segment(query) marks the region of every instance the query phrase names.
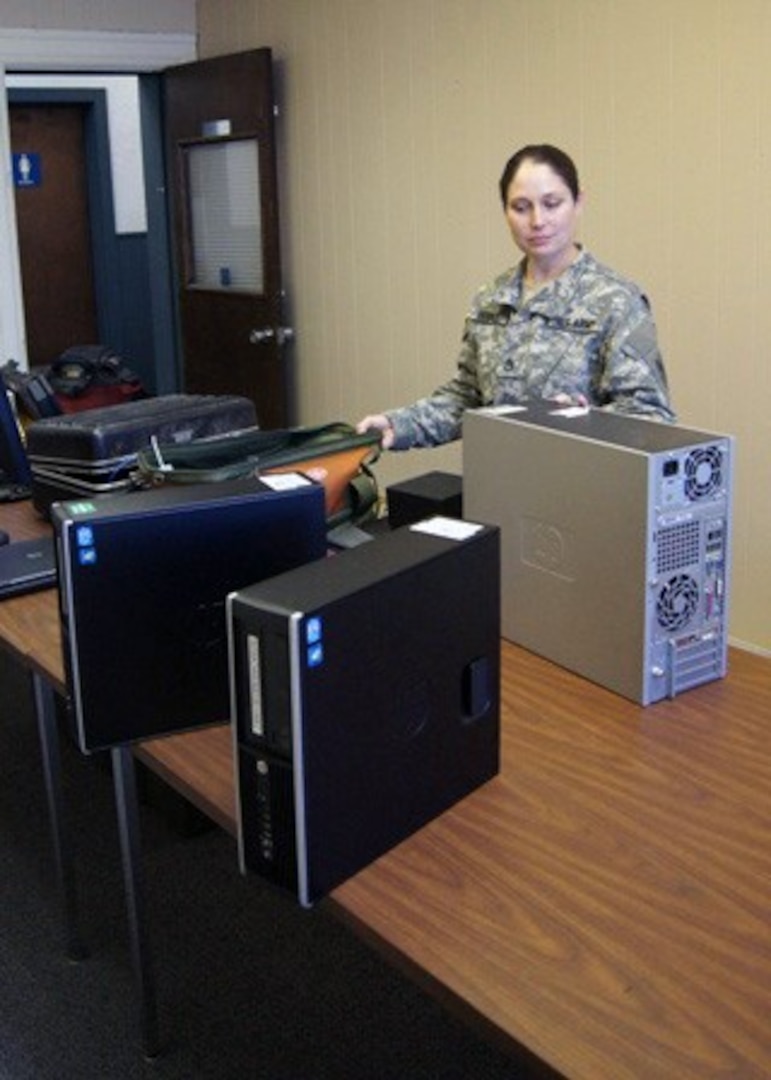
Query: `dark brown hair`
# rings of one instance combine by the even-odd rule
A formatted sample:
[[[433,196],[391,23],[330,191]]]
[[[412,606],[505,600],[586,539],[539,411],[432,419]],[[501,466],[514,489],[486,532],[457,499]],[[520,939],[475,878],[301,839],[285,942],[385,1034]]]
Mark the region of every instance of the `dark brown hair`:
[[[579,179],[576,167],[570,156],[558,148],[547,144],[537,144],[526,146],[517,151],[508,161],[505,166],[499,182],[500,195],[502,202],[505,207],[509,187],[522,163],[526,160],[531,160],[537,163],[549,165],[562,179],[570,190],[574,199],[578,199],[580,191]]]

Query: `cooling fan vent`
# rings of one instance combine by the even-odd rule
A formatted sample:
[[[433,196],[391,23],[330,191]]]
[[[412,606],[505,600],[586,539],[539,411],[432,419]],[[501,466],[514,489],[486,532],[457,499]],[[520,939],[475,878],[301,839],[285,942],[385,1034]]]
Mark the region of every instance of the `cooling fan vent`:
[[[699,501],[713,496],[721,490],[723,481],[723,455],[720,447],[714,446],[697,447],[688,454],[684,464],[685,488],[685,495],[691,501]]]
[[[683,522],[660,530],[657,539],[657,573],[661,575],[683,569],[698,562],[700,551],[701,523],[697,521]]]
[[[678,631],[685,628],[697,612],[699,600],[699,588],[697,582],[687,574],[681,574],[673,577],[668,581],[659,594],[657,605],[657,616],[659,624],[663,629],[670,631]]]

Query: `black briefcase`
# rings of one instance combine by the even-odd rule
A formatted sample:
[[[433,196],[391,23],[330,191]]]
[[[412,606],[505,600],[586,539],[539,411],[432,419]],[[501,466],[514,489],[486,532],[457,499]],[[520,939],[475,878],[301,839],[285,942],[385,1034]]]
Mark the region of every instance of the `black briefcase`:
[[[33,506],[47,518],[52,502],[131,491],[138,453],[151,445],[153,439],[164,444],[183,444],[199,438],[217,435],[257,425],[255,407],[249,399],[233,395],[200,395],[172,394],[41,419],[30,424],[27,430],[27,452],[32,476],[31,485]]]

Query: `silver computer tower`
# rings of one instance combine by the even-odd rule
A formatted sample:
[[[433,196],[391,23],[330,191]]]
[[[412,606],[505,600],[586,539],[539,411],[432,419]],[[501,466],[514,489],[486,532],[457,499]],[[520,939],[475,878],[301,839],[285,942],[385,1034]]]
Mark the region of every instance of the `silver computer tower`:
[[[539,402],[526,406],[470,411],[463,422],[464,512],[474,519],[499,525],[502,532],[502,636],[644,705],[723,676],[726,672],[733,438],[594,409],[562,409]]]

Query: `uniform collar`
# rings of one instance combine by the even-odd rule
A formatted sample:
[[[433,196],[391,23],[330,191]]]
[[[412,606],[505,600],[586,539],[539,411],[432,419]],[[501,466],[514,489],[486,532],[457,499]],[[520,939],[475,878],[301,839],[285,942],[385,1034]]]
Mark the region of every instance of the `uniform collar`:
[[[526,305],[535,311],[553,307],[555,301],[566,301],[573,294],[578,280],[591,260],[589,253],[579,244],[579,253],[573,263],[560,275],[537,292]],[[495,301],[518,309],[524,306],[522,300],[526,260],[523,258],[514,269],[513,274],[506,276],[496,292]]]

